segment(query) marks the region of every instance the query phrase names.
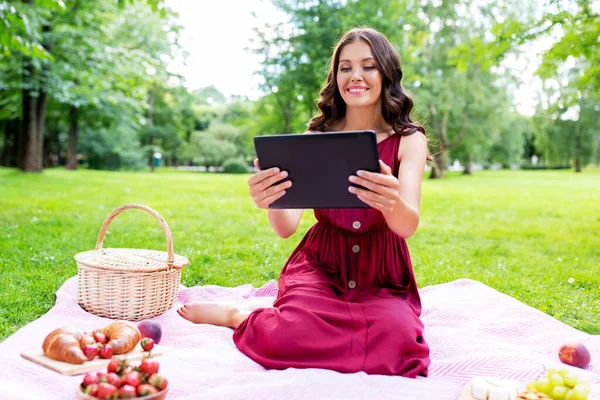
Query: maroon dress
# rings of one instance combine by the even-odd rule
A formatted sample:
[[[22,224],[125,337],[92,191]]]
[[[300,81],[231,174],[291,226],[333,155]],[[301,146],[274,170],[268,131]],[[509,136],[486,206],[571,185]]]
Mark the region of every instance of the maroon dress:
[[[420,320],[421,304],[406,242],[391,230],[379,210],[369,209],[318,209],[314,211],[318,222],[310,229],[289,258],[279,277],[279,292],[272,308],[257,309],[234,331],[233,338],[238,348],[249,357],[265,367],[273,369],[300,368],[323,368],[345,373],[363,371],[370,374],[401,375],[407,377],[426,376],[429,363],[429,348],[423,337],[423,325]],[[380,158],[398,174],[398,151],[401,135],[393,134],[378,144]]]

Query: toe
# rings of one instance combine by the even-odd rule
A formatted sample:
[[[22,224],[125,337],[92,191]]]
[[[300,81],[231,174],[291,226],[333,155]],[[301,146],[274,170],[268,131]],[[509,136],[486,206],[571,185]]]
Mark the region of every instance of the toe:
[[[177,310],[177,312],[181,317],[185,319],[189,319],[186,312],[183,308],[181,308]]]

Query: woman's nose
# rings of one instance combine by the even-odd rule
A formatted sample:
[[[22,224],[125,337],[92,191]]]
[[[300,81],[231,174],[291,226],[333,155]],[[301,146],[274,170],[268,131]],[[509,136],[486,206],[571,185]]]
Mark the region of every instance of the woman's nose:
[[[358,81],[362,80],[362,77],[360,73],[360,70],[358,70],[354,72],[351,77],[351,81]]]

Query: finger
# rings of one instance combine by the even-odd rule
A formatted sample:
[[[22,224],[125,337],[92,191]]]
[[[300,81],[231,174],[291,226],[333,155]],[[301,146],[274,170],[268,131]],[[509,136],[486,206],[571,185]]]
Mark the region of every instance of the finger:
[[[358,176],[384,185],[389,186],[394,185],[391,183],[397,181],[393,175],[389,174],[376,173],[364,170],[360,170],[356,172]]]
[[[259,163],[258,159],[254,159],[254,165],[259,171],[260,169]]]
[[[388,175],[392,175],[392,171],[390,167],[381,160],[379,160],[381,174]]]
[[[361,186],[370,190],[371,191],[377,192],[379,193],[383,190],[385,190],[386,186],[383,186],[372,181],[352,175],[349,177],[349,181],[357,185]]]
[[[375,174],[369,177],[360,177],[353,175],[349,176],[349,181],[353,183],[367,188],[373,191],[383,193],[382,190],[386,191],[389,189],[396,190],[398,185],[396,178],[390,175]]]
[[[268,208],[270,204],[271,204],[276,200],[282,197],[287,192],[284,190],[275,193],[264,198],[259,202],[258,201],[257,206],[260,208]]]
[[[292,182],[288,180],[267,188],[261,192],[257,192],[254,197],[257,204],[262,203],[264,199],[273,195],[279,192],[285,191],[287,189],[292,186]]]
[[[376,193],[368,190],[352,187],[347,188],[350,192],[374,202],[376,202],[386,206],[386,207],[390,207],[393,205],[393,201],[388,198],[387,196]]]
[[[255,185],[250,187],[249,192],[252,197],[258,197],[263,198],[276,192],[287,188],[291,186],[291,180],[286,180],[281,182],[281,179],[287,177],[287,173],[285,171],[281,173],[267,179]]]
[[[389,207],[383,204],[373,200],[367,198],[361,195],[356,196],[363,202],[368,205],[382,212],[386,212],[389,208]]]
[[[248,183],[250,187],[250,192],[257,193],[263,190],[279,181],[284,178],[288,176],[287,171],[279,172],[279,169],[275,167],[267,170],[261,171],[255,174],[249,178]]]

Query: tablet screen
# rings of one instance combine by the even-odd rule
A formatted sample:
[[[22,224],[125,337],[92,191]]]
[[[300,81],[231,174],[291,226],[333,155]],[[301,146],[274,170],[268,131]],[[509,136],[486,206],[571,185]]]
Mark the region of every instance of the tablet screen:
[[[361,169],[374,172],[380,172],[376,135],[374,131],[345,131],[343,132],[334,132],[256,136],[254,140],[255,148],[261,169],[277,167],[288,172],[292,185],[283,196],[272,203],[269,208],[283,209],[300,208],[366,208],[370,207],[348,191],[349,177]]]

